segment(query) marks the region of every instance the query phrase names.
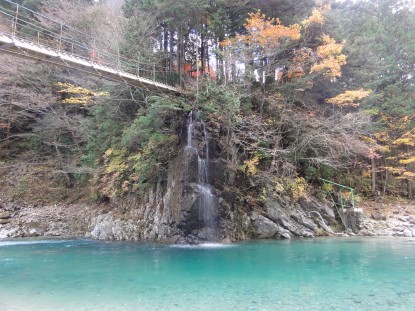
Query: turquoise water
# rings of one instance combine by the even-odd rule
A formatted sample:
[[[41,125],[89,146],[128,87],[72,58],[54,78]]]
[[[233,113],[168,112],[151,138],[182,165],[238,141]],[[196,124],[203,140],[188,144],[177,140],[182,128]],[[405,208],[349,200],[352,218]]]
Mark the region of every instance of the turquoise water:
[[[211,244],[195,247],[188,247],[120,242],[101,242],[86,240],[18,241],[0,242],[0,310],[104,310],[264,310],[415,310],[415,241],[410,239],[352,238],[335,239],[317,239],[290,241],[249,242],[232,245]]]

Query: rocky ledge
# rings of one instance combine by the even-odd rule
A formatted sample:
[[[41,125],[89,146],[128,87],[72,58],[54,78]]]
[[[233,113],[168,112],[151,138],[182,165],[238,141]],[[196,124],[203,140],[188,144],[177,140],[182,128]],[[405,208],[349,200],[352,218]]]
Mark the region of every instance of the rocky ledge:
[[[35,237],[40,236],[51,237],[55,236],[64,237],[74,237],[85,236],[85,233],[89,231],[88,225],[92,214],[89,208],[85,205],[78,204],[70,205],[53,205],[37,207],[35,206],[28,206],[24,207],[13,204],[3,204],[0,208],[0,239],[22,237]]]
[[[379,203],[380,204],[373,203],[368,205],[364,208],[366,216],[361,221],[359,234],[366,236],[388,236],[411,237],[415,237],[415,204],[405,203],[401,204],[391,203],[387,204]]]
[[[140,221],[141,215],[132,211],[128,212],[112,209],[105,205],[63,204],[44,206],[20,206],[13,204],[4,204],[0,203],[0,239],[27,237],[86,237],[103,240],[159,240],[172,243],[183,241],[187,241],[172,228],[172,234],[154,232],[154,227],[149,223]],[[334,214],[327,206],[312,202],[305,205],[301,202],[289,207],[281,207],[281,202],[270,201],[266,210],[261,212],[255,211],[238,219],[230,219],[236,215],[230,213],[224,217],[229,219],[222,224],[222,230],[228,231],[226,241],[257,238],[261,239],[265,238],[286,239],[297,237],[307,237],[336,235],[333,224],[329,220],[334,218]],[[386,208],[381,206],[368,208],[360,217],[357,222],[358,226],[355,232],[341,232],[340,235],[385,236],[392,236],[415,237],[415,206],[407,204]],[[236,223],[244,227],[243,231],[249,232],[242,237],[232,234]]]

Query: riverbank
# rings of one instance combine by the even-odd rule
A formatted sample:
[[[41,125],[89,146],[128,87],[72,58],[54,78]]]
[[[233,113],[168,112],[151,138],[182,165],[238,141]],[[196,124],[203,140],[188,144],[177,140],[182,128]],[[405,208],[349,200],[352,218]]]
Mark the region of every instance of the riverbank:
[[[361,223],[359,234],[365,236],[388,236],[411,237],[415,237],[415,203],[406,201],[390,202],[374,202],[369,201],[361,205],[364,212],[364,216]]]
[[[140,215],[116,209],[111,209],[105,204],[59,204],[43,206],[37,206],[29,205],[25,206],[0,202],[0,239],[30,237],[89,237],[99,240],[150,240],[141,233],[146,230],[139,223],[138,219]],[[359,230],[353,234],[364,236],[386,236],[415,237],[415,205],[409,202],[389,203],[367,202],[361,205],[363,209],[363,215],[360,220]],[[175,241],[176,237],[172,237],[171,242]]]

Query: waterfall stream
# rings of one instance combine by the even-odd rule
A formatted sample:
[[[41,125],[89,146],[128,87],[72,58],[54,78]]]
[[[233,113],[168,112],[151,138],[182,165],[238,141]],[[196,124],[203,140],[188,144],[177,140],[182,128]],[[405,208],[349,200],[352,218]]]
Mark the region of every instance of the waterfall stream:
[[[188,120],[187,142],[186,151],[189,152],[194,152],[197,156],[197,183],[195,189],[198,193],[197,201],[199,221],[200,221],[204,228],[210,228],[213,232],[216,231],[215,221],[217,212],[216,203],[216,198],[212,191],[211,181],[209,172],[210,168],[209,161],[209,145],[208,136],[205,122],[196,120],[196,114],[194,110],[189,113]],[[200,143],[197,139],[193,139],[196,125],[202,134]]]

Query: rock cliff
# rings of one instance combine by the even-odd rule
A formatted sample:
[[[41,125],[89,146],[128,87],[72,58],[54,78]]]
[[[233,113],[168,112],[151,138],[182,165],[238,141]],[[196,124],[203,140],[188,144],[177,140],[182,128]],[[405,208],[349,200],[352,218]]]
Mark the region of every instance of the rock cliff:
[[[147,240],[171,243],[197,243],[205,241],[234,241],[258,238],[288,239],[299,237],[310,237],[334,234],[333,228],[341,228],[332,207],[313,198],[304,199],[294,202],[286,197],[271,191],[259,201],[243,191],[245,181],[242,173],[228,168],[226,156],[219,143],[221,132],[220,126],[214,123],[205,123],[189,117],[187,130],[177,148],[177,156],[170,160],[164,173],[152,187],[140,193],[132,193],[100,205],[55,205],[40,207],[29,206],[24,208],[3,202],[0,208],[0,238],[38,236],[84,236],[105,240]],[[362,219],[354,232],[369,235],[383,234],[390,235],[415,235],[413,216],[407,215],[408,222],[396,224],[397,229],[386,230],[387,224],[382,227],[382,232],[376,232],[374,221],[387,223],[386,219]]]

